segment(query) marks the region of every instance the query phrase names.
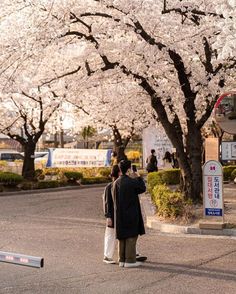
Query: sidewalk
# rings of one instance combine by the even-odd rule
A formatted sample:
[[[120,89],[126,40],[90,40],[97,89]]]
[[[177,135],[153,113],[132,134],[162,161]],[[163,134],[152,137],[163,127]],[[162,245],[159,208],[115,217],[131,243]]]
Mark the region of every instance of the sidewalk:
[[[214,229],[200,229],[198,223],[190,225],[178,225],[161,220],[155,213],[155,208],[151,201],[151,197],[147,194],[141,198],[142,205],[144,210],[144,212],[146,219],[146,224],[148,228],[152,228],[164,233],[183,234],[193,234],[206,235],[229,236],[236,236],[236,184],[224,184],[224,192],[225,214],[225,223],[232,225],[233,228],[225,228],[220,230]],[[229,225],[226,227],[230,227]]]

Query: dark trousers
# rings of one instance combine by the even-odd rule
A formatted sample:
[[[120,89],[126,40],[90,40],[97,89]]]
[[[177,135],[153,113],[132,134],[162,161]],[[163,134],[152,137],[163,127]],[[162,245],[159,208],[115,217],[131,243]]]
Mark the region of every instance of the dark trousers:
[[[135,263],[136,261],[136,244],[138,237],[138,236],[130,238],[119,240],[118,252],[119,254],[119,262]]]

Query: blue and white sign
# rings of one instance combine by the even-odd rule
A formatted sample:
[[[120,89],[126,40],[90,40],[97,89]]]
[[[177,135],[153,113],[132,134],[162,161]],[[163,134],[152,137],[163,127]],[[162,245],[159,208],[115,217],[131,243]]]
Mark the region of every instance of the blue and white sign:
[[[223,197],[223,176],[222,167],[221,165],[218,161],[212,160],[208,161],[207,161],[203,167],[203,187],[204,209],[204,216],[209,217],[219,217],[223,218],[224,214]]]
[[[111,165],[111,159],[112,149],[105,150],[91,149],[79,149],[59,148],[50,148],[49,151],[48,159],[46,167],[105,167]]]

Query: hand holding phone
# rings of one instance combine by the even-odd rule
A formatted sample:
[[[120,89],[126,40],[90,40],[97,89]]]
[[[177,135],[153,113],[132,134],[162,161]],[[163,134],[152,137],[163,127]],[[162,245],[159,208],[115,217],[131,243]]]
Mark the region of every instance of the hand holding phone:
[[[132,170],[133,172],[137,172],[137,166],[136,165],[132,165]]]

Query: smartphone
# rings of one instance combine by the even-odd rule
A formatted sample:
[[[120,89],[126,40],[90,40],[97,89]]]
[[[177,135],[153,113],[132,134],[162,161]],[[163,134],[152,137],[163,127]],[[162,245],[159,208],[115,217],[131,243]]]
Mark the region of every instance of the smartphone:
[[[133,172],[137,172],[137,166],[136,165],[132,165],[132,170]]]

